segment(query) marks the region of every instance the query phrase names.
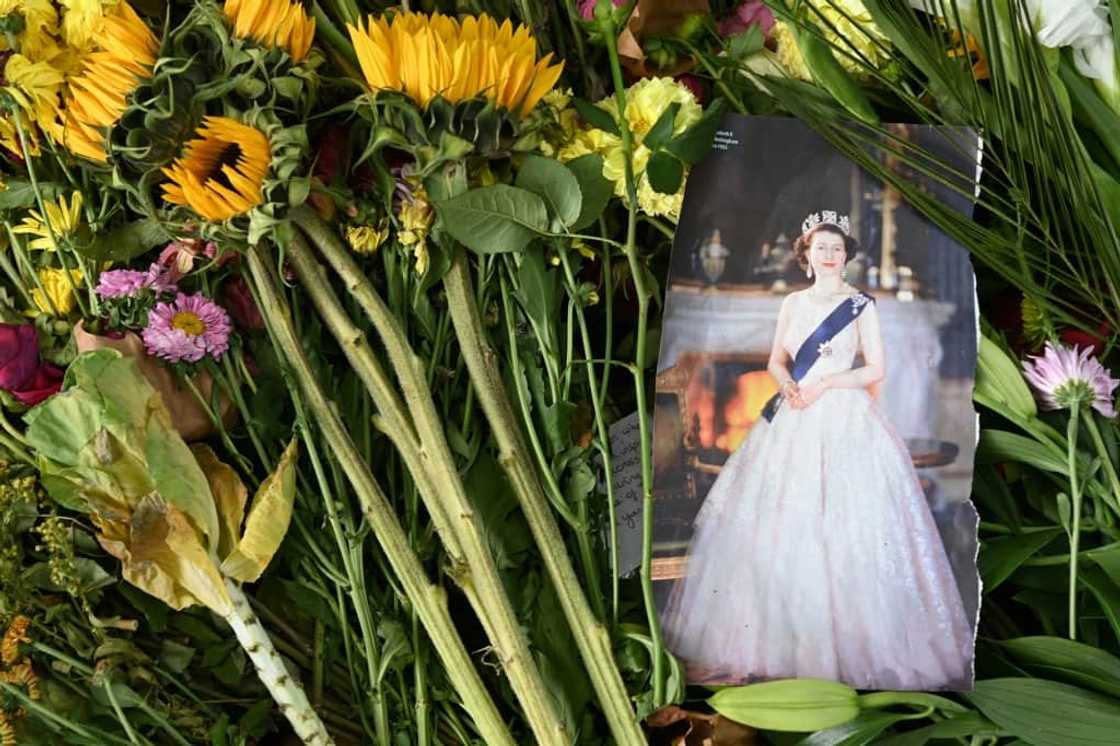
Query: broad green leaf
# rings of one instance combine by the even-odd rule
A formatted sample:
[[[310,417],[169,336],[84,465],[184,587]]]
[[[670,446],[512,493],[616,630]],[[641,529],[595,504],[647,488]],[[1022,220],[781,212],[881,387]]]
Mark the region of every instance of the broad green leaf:
[[[725,99],[719,98],[712,103],[697,122],[669,142],[666,149],[686,164],[692,165],[697,163],[705,157],[711,148],[714,137],[723,119],[726,107]]]
[[[491,186],[473,189],[446,201],[436,203],[436,210],[440,217],[442,228],[460,242],[472,250],[482,254],[520,251],[537,236],[547,232],[549,225],[547,209],[541,197],[529,191],[508,185],[499,184]]]
[[[1120,698],[1120,658],[1098,648],[1064,638],[1044,636],[1031,636],[997,642],[1019,664],[1032,673],[1043,677],[1063,680]]]
[[[122,578],[178,610],[199,603],[223,617],[230,613],[232,606],[219,571],[186,514],[154,493],[141,501],[131,517],[127,547],[103,543],[107,551],[122,560]]]
[[[32,187],[30,181],[23,179],[5,178],[6,188],[0,191],[0,211],[6,211],[36,207],[35,191]],[[65,192],[65,185],[53,182],[39,182],[38,186],[44,200],[53,200]]]
[[[1002,678],[978,681],[974,691],[963,695],[980,709],[982,713],[1008,733],[1036,746],[1110,746],[1115,744],[1120,728],[1120,705],[1116,700],[1066,684],[1039,679],[1015,678]]]
[[[295,496],[297,472],[298,442],[294,437],[282,455],[274,471],[261,483],[245,521],[245,531],[235,549],[222,563],[221,570],[225,575],[244,582],[252,582],[258,579],[280,546],[289,526]]]
[[[660,151],[652,155],[647,164],[646,171],[651,187],[656,191],[663,194],[675,194],[680,188],[684,173],[683,163],[673,155],[665,151]]]
[[[1054,528],[994,539],[983,542],[978,555],[978,569],[982,579],[984,592],[989,593],[997,587],[1005,580],[1025,561],[1036,554],[1056,537],[1062,534],[1061,529]]]
[[[614,193],[614,185],[602,175],[603,157],[595,152],[569,161],[564,164],[575,176],[579,184],[582,198],[579,216],[569,228],[574,231],[582,230],[594,222],[606,207]]]
[[[983,429],[979,439],[980,463],[989,463],[1006,461],[1026,463],[1044,471],[1056,473],[1064,476],[1068,475],[1067,461],[1051,449],[1030,438],[1001,430]]]
[[[1112,579],[1114,583],[1120,585],[1120,543],[1089,550],[1084,553]]]
[[[798,742],[796,746],[862,746],[876,741],[885,730],[895,724],[914,717],[907,713],[892,713],[871,710],[862,713],[854,719],[836,726],[816,732]]]
[[[673,133],[677,114],[680,108],[680,102],[673,102],[663,112],[648,131],[641,144],[646,146],[651,152],[655,152],[667,144]]]
[[[528,252],[520,257],[517,270],[517,295],[522,304],[526,314],[537,328],[543,331],[551,328],[559,297],[559,280],[557,271],[548,271],[542,252]]]
[[[1096,599],[1113,629],[1114,634],[1120,637],[1120,587],[1104,572],[1098,567],[1080,567],[1078,577],[1079,581],[1087,587]]]
[[[244,509],[248,499],[248,490],[235,471],[228,465],[221,461],[210,447],[204,444],[199,444],[191,447],[193,454],[208,483],[219,518],[219,536],[215,555],[220,558],[228,556],[236,546],[241,536],[241,525],[244,518]]]
[[[815,731],[834,727],[854,719],[861,713],[857,693],[851,687],[838,682],[816,679],[789,679],[720,689],[706,701],[717,712],[737,722],[762,729],[782,731]]]
[[[612,115],[607,111],[583,99],[574,96],[570,101],[580,117],[594,128],[616,135],[620,134],[619,126]]]
[[[529,191],[542,198],[552,214],[565,226],[572,228],[580,216],[582,197],[580,186],[575,174],[558,161],[541,156],[529,155],[516,175],[516,186]]]
[[[886,746],[924,746],[934,739],[949,739],[962,738],[978,735],[996,734],[1000,731],[996,725],[976,712],[971,711],[919,729],[886,737],[876,742]]]
[[[1037,416],[1037,406],[1018,364],[1009,357],[1000,346],[985,336],[981,336],[978,354],[978,360],[975,384],[975,392],[981,394],[989,402],[997,402],[1019,416],[1025,418]]]
[[[168,243],[173,238],[160,221],[150,218],[145,218],[97,235],[88,245],[76,247],[80,254],[96,261],[107,261],[126,262],[157,246]]]
[[[28,442],[44,457],[50,460],[51,485],[67,496],[79,494],[89,501],[93,510],[125,511],[123,516],[108,516],[113,520],[127,520],[127,511],[153,491],[186,513],[202,532],[205,546],[214,547],[219,535],[217,514],[206,479],[191,452],[175,428],[161,398],[138,369],[135,359],[108,348],[79,355],[67,370],[65,390],[30,411],[26,417]]]
[[[824,88],[852,115],[863,122],[870,124],[877,124],[879,120],[877,115],[859,84],[848,71],[841,66],[827,42],[808,30],[791,26],[804,61],[816,82]]]

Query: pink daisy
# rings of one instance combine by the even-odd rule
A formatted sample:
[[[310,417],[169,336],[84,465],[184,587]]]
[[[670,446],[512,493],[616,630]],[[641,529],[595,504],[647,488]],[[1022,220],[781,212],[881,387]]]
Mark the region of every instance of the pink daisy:
[[[177,286],[165,274],[159,264],[154,264],[146,271],[123,269],[106,271],[100,274],[96,292],[103,299],[127,297],[133,297],[142,290],[150,289],[157,295],[167,292],[177,292]]]
[[[173,363],[184,361],[195,362],[208,355],[216,359],[228,350],[231,327],[230,319],[225,310],[201,293],[190,295],[179,293],[172,303],[160,302],[149,312],[148,324],[141,334],[148,353]]]
[[[1113,392],[1120,381],[1111,377],[1108,370],[1092,355],[1093,348],[1066,347],[1060,344],[1047,342],[1043,355],[1032,357],[1033,362],[1023,361],[1024,376],[1033,387],[1042,406],[1047,409],[1062,409],[1089,404],[1102,415],[1109,418],[1117,417],[1113,404]]]

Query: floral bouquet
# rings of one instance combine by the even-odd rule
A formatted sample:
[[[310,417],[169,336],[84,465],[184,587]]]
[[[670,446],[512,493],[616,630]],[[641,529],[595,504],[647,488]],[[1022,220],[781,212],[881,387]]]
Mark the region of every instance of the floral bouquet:
[[[486,743],[1109,743],[1120,729],[1120,436],[1114,405],[1120,331],[1120,27],[1115,0],[745,0],[432,0],[394,4],[349,0],[0,0],[0,744]],[[653,464],[648,418],[639,417],[643,552],[638,577],[621,578],[609,424],[630,411],[650,412],[664,277],[686,181],[727,112],[795,115],[905,199],[976,258],[983,329],[975,394],[982,426],[973,499],[980,513],[983,598],[975,691],[950,696],[919,692],[858,692],[841,683],[793,679],[717,689],[686,685],[684,668],[661,641],[652,577]],[[986,156],[972,220],[946,208],[890,167],[883,156],[930,174],[951,170],[937,155],[891,137],[884,120],[970,126],[983,136]]]

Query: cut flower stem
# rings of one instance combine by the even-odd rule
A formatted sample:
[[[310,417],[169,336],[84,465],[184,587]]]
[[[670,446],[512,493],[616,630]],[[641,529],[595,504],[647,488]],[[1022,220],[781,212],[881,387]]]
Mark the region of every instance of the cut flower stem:
[[[455,463],[419,357],[413,352],[397,320],[355,265],[346,266],[340,274],[348,290],[370,318],[383,343],[403,396],[402,400],[365,339],[365,334],[355,325],[323,275],[323,269],[299,233],[289,242],[287,254],[320,316],[372,398],[384,423],[383,430],[397,448],[417,485],[455,569],[453,576],[471,603],[501,661],[539,744],[567,744],[571,738],[547,685],[531,654],[527,639],[504,588],[494,560]],[[330,226],[301,211],[293,218],[318,248],[345,251]]]
[[[259,248],[249,251],[248,260],[253,284],[260,299],[270,333],[281,356],[299,388],[325,440],[361,502],[363,513],[408,598],[431,639],[466,710],[472,717],[485,743],[497,746],[514,746],[515,742],[476,670],[451,618],[444,589],[430,582],[394,511],[357,449],[334,406],[327,398],[296,335],[288,306],[279,290],[277,281],[264,261]]]

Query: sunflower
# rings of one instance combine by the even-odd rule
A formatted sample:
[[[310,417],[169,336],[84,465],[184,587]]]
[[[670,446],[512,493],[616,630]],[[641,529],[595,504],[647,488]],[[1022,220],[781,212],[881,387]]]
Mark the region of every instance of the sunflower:
[[[224,7],[225,16],[233,27],[234,34],[239,38],[250,39],[267,46],[284,48],[296,63],[303,61],[309,52],[315,31],[315,21],[309,17],[301,4],[287,0],[226,0]]]
[[[84,56],[80,71],[68,81],[60,124],[56,125],[55,139],[76,154],[98,162],[107,161],[105,129],[116,123],[128,106],[128,98],[141,82],[150,77],[159,52],[159,41],[127,2],[121,1],[96,23],[96,30],[89,35],[94,50]]]
[[[551,53],[537,61],[535,40],[527,27],[520,25],[515,30],[508,18],[500,25],[488,15],[465,18],[462,23],[449,16],[406,12],[395,14],[392,19],[367,17],[365,25],[347,25],[366,81],[374,91],[386,89],[402,91],[424,108],[437,95],[452,103],[482,96],[507,109],[525,115],[556,84],[564,64],[551,65]]]
[[[206,220],[217,222],[242,214],[263,201],[262,184],[271,160],[270,146],[267,136],[259,130],[226,117],[207,117],[198,131],[199,137],[187,143],[182,157],[163,170],[172,182],[163,185],[165,200],[174,204],[187,205]]]
[[[68,204],[65,196],[60,197],[57,202],[44,201],[47,221],[38,210],[31,209],[29,216],[25,217],[20,225],[13,228],[13,233],[37,236],[27,244],[29,249],[52,251],[57,250],[56,238],[68,236],[76,232],[81,224],[81,210],[84,201],[81,192],[74,191]]]

